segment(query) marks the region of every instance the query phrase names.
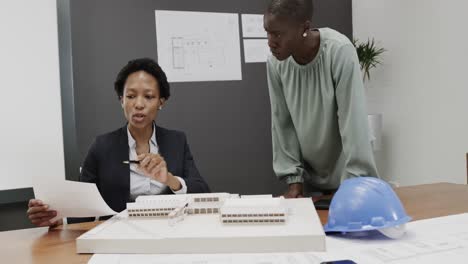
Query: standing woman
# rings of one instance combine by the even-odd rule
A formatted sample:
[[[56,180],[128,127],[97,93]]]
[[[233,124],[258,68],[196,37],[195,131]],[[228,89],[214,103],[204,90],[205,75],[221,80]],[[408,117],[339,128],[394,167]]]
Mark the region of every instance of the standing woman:
[[[200,193],[211,191],[199,173],[189,148],[185,134],[178,131],[165,129],[156,125],[157,116],[170,96],[170,90],[165,73],[155,61],[147,58],[131,60],[119,73],[116,79],[114,87],[128,123],[124,126],[114,131],[97,137],[95,141],[90,148],[83,164],[80,181],[85,182],[95,183],[107,204],[115,211],[120,212],[126,208],[126,203],[133,201],[140,195]],[[48,226],[60,224],[62,221],[54,222],[49,221],[57,215],[57,211],[49,210],[47,205],[36,199],[31,199],[29,203],[28,215],[32,223],[38,226]],[[122,162],[136,159],[140,164],[126,164]]]
[[[268,83],[271,103],[273,154],[273,168],[279,179],[285,180],[289,187],[284,197],[290,198],[303,197],[305,186],[308,191],[335,191],[345,178],[361,176],[378,176],[369,138],[365,97],[358,58],[354,46],[345,36],[334,30],[327,28],[313,28],[311,22],[313,7],[312,0],[271,0],[264,17],[264,27],[268,36],[268,44],[272,53],[267,62]]]

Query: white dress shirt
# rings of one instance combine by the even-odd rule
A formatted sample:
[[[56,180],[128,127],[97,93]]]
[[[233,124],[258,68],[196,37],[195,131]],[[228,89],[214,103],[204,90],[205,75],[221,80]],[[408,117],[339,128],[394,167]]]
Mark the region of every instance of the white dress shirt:
[[[166,185],[158,181],[152,179],[148,176],[144,175],[138,168],[138,164],[130,163],[130,196],[132,200],[141,195],[156,195],[162,193],[166,186]],[[129,160],[136,160],[138,156],[136,152],[136,141],[132,136],[127,126],[128,139],[129,151]],[[149,143],[150,149],[150,153],[158,154],[158,145],[156,141],[156,132],[155,125],[153,125],[153,133],[150,139]],[[181,177],[175,176],[180,182],[182,187],[177,191],[171,190],[176,194],[187,194],[187,187],[185,181]]]

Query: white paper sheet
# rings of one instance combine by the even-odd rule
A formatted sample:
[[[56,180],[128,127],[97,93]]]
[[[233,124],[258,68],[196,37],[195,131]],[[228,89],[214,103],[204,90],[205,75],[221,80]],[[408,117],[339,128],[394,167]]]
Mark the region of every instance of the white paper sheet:
[[[340,252],[358,263],[370,263],[374,264],[395,263],[403,264],[416,263],[464,263],[468,257],[468,214],[455,215],[412,222],[407,224],[407,233],[403,238],[396,240],[389,239],[375,231],[372,236],[366,238],[338,236],[327,237],[327,253]]]
[[[166,73],[170,82],[216,81],[223,80],[242,80],[240,50],[239,25],[239,14],[223,13],[199,12],[165,11],[155,10],[158,62]]]
[[[273,254],[182,254],[166,255],[162,254],[132,255],[97,254],[92,257],[89,263],[95,264],[126,263],[202,263],[206,264],[217,263],[257,263],[268,264],[283,263],[312,264],[324,261],[350,259],[360,264],[379,264],[396,263],[400,264],[419,263],[429,264],[452,263],[466,263],[468,256],[468,214],[455,215],[412,222],[407,225],[408,233],[401,239],[395,240],[389,239],[377,232],[367,237],[361,237],[327,236],[327,253],[295,253]]]
[[[75,182],[62,180],[60,181],[44,181],[40,183],[34,183],[34,187],[35,197],[40,200],[49,205],[51,210],[57,210],[58,214],[54,219],[57,219],[65,217],[90,217],[110,215],[117,214],[105,203],[95,184],[91,183]]]
[[[244,48],[244,54],[245,62],[247,63],[266,62],[268,57],[271,53],[268,44],[268,40],[266,39],[245,39],[243,40]]]
[[[241,14],[243,38],[266,38],[267,36],[265,29],[264,31],[263,22],[263,15],[259,14]]]
[[[240,263],[245,264],[320,264],[322,260],[316,256],[310,253],[285,253],[283,254],[189,254],[167,255],[144,255],[140,254],[114,255],[97,254],[92,257],[88,263],[93,264],[112,264],[116,263],[123,264],[130,264],[137,263],[144,264],[148,263],[169,264],[232,264]]]

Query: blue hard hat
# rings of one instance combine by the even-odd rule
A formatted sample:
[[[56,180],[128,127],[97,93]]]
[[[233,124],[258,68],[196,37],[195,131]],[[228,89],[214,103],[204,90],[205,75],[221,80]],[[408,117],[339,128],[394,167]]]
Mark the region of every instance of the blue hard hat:
[[[324,232],[354,232],[392,228],[403,225],[412,219],[406,213],[399,199],[392,188],[383,180],[373,177],[357,177],[343,181],[333,198],[330,205],[329,212],[328,221],[324,226]]]

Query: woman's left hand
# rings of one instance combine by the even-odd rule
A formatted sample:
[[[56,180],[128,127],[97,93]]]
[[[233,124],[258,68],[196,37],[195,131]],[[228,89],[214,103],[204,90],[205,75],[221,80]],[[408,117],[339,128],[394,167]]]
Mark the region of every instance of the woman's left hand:
[[[181,187],[179,180],[174,177],[167,169],[167,165],[164,159],[161,155],[152,153],[146,153],[144,154],[138,155],[137,160],[141,161],[140,162],[138,168],[146,175],[155,180],[169,186],[173,190],[179,190]]]

